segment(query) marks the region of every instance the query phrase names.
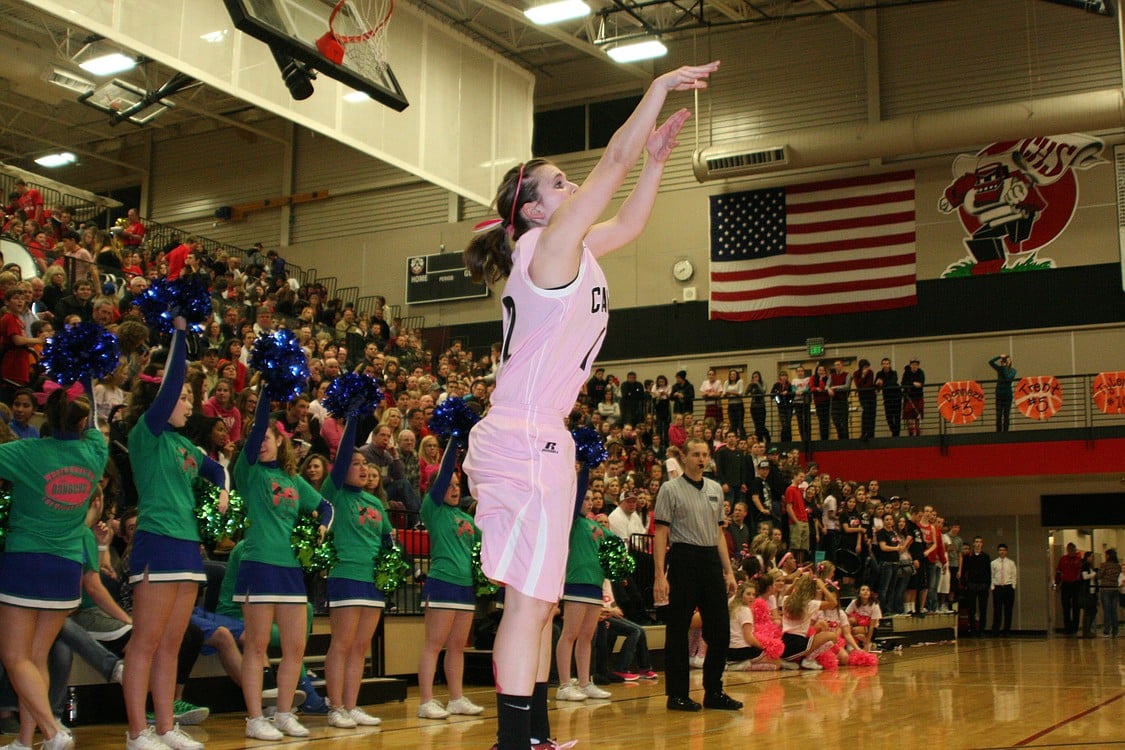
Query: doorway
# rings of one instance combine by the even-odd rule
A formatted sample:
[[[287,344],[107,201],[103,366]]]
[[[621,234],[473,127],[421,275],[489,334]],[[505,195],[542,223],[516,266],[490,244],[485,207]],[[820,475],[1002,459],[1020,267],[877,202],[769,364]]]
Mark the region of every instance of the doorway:
[[[1050,529],[1048,536],[1048,557],[1049,585],[1051,589],[1048,623],[1048,631],[1061,636],[1064,632],[1065,616],[1064,618],[1062,587],[1058,585],[1058,567],[1060,559],[1066,554],[1067,545],[1074,542],[1080,556],[1088,552],[1094,552],[1094,565],[1100,568],[1105,559],[1105,552],[1109,549],[1118,550],[1119,556],[1125,544],[1125,527],[1107,527],[1103,528],[1072,528]],[[1098,600],[1096,614],[1093,624],[1092,631],[1095,637],[1100,636],[1104,613]],[[1080,611],[1079,618],[1080,623],[1079,636],[1083,633],[1082,623],[1086,613]]]

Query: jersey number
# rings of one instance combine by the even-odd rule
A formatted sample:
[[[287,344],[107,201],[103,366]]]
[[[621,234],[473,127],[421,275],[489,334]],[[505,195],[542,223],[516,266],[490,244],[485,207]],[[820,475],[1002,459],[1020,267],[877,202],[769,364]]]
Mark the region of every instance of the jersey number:
[[[510,345],[516,322],[516,309],[514,299],[510,296],[505,296],[501,300],[505,315],[504,317],[506,330],[504,336],[501,353],[501,363],[506,362],[510,357]],[[580,369],[585,371],[591,355],[603,338],[607,328],[603,328],[580,363]]]

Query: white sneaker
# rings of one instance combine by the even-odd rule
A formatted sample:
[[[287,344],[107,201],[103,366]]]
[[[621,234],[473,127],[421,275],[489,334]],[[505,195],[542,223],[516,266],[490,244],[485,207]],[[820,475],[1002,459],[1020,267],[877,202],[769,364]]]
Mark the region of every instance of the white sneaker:
[[[801,668],[812,670],[823,670],[824,668],[821,664],[814,659],[810,658],[804,658],[800,663]]]
[[[119,684],[123,683],[124,661],[122,660],[118,660],[113,668],[110,681]]]
[[[290,712],[279,712],[274,715],[273,720],[274,727],[283,734],[288,736],[301,738],[309,736],[309,731],[299,722],[294,714]]]
[[[74,740],[72,735],[67,729],[60,727],[53,738],[42,743],[41,746],[45,750],[69,750],[74,747]]]
[[[169,732],[162,734],[158,734],[157,737],[162,744],[174,750],[204,750],[204,745],[180,729],[178,722]]]
[[[591,682],[584,686],[579,686],[579,688],[588,698],[599,699],[607,699],[612,697],[611,693],[600,688],[592,682]]]
[[[32,750],[29,746],[25,745],[17,739],[12,742],[6,745],[0,746],[0,750]]]
[[[130,738],[127,732],[126,750],[166,750],[166,746],[158,738],[153,727],[149,726],[135,738]]]
[[[441,703],[436,699],[432,699],[419,706],[417,713],[418,718],[429,719],[446,719],[451,714],[443,708]]]
[[[801,666],[795,662],[787,660],[782,660],[780,663],[780,668],[784,670],[798,670]]]
[[[751,660],[742,660],[744,661],[732,662],[727,662],[725,669],[727,671],[749,671],[751,666]]]
[[[260,740],[273,741],[277,741],[284,738],[284,734],[275,727],[270,720],[263,716],[246,719],[246,728],[245,733],[248,738]],[[127,750],[135,750],[132,748],[127,748]]]
[[[381,719],[367,714],[362,708],[356,707],[349,711],[350,718],[359,726],[377,726],[381,723]]]
[[[447,704],[446,709],[449,714],[462,715],[478,715],[484,712],[484,707],[475,704],[466,697],[462,697],[451,701]]]
[[[702,669],[704,664],[704,657],[689,657],[689,664],[690,668],[695,669]]]
[[[577,684],[575,680],[559,686],[556,693],[556,700],[561,701],[585,701],[589,697]]]
[[[327,716],[328,725],[337,728],[352,729],[357,726],[356,722],[352,719],[348,711],[340,705],[331,707]]]

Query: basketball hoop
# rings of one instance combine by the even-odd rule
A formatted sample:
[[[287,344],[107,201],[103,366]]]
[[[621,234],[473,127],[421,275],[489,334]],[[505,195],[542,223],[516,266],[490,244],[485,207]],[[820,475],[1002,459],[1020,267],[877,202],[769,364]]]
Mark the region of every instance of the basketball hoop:
[[[394,0],[339,0],[334,6],[328,20],[329,30],[316,41],[317,48],[324,56],[336,65],[345,65],[376,81],[384,81],[388,76],[387,31],[394,8]]]

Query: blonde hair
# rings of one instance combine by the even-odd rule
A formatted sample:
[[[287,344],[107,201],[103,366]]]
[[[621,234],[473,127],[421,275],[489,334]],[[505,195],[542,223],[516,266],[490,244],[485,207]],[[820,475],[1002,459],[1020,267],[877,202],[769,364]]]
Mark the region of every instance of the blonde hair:
[[[803,619],[809,602],[814,600],[817,588],[813,578],[806,576],[801,576],[794,584],[789,594],[785,599],[782,606],[784,613],[792,619]]]
[[[728,601],[728,614],[732,619],[739,609],[744,606],[743,597],[745,591],[749,590],[753,591],[756,597],[758,590],[758,585],[751,580],[741,584],[737,587],[735,595]]]

